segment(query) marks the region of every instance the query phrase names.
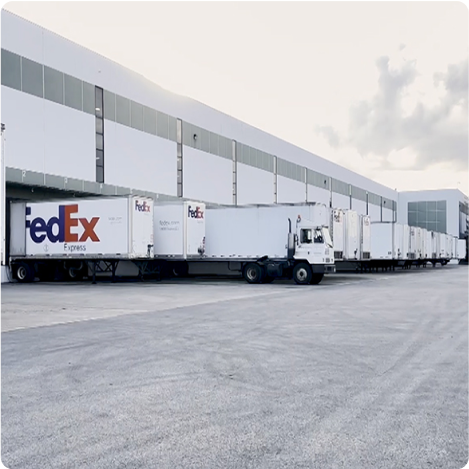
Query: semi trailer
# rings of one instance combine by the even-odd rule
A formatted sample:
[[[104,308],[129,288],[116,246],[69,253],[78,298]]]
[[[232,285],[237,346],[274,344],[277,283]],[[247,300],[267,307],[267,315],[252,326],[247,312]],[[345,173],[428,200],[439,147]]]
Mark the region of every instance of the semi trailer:
[[[277,278],[293,278],[297,284],[319,284],[325,273],[335,272],[333,246],[328,227],[329,210],[323,204],[290,204],[231,206],[217,206],[191,202],[177,203],[155,204],[155,257],[167,263],[169,268],[177,268],[180,273],[184,274],[196,271],[208,274],[230,273],[241,274],[248,283],[268,283]],[[171,231],[165,227],[175,227]]]
[[[145,270],[145,266],[153,257],[153,199],[143,197],[132,196],[104,198],[78,199],[43,202],[12,202],[11,207],[10,232],[10,265],[13,276],[20,282],[29,282],[37,278],[41,280],[50,280],[59,276],[74,280],[80,279],[91,271],[93,276],[98,272],[110,272],[114,275],[120,261],[125,260],[132,262],[141,270]]]
[[[439,263],[443,265],[447,264],[450,260],[458,258],[455,246],[459,246],[460,240],[447,234],[426,230],[425,228],[408,226],[393,222],[375,222],[371,224],[371,253],[370,266],[389,267],[401,266],[408,267],[413,264],[418,266],[430,263],[434,266]]]
[[[10,266],[14,276],[19,282],[29,282],[35,279],[50,280],[59,277],[77,280],[84,276],[92,276],[94,282],[97,274],[109,274],[114,278],[119,264],[132,264],[140,276],[155,274],[162,275],[186,275],[191,266],[204,264],[208,273],[217,273],[222,266],[233,272],[239,272],[250,283],[267,283],[276,278],[293,278],[297,284],[318,284],[326,273],[335,271],[332,242],[327,225],[328,209],[319,204],[231,207],[207,207],[202,203],[188,201],[154,205],[151,198],[132,196],[27,203],[15,202],[11,206]]]

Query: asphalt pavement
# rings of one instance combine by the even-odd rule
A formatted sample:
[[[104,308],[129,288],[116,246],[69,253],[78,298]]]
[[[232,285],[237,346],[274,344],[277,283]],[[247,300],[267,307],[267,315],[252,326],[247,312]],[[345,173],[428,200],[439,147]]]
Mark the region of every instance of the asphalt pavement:
[[[300,287],[287,282],[251,286],[238,281],[195,281],[112,284],[39,284],[2,286],[2,391],[1,438],[2,463],[9,468],[127,468],[267,468],[374,469],[463,468],[468,459],[468,266],[445,267],[362,275],[348,274],[327,277],[320,286]]]

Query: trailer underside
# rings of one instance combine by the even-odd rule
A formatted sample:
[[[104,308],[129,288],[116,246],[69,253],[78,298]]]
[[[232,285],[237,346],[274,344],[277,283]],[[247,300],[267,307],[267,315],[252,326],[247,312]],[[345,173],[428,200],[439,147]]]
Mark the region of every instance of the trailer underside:
[[[141,280],[146,279],[157,279],[179,277],[186,277],[191,274],[190,267],[206,267],[205,274],[217,274],[216,267],[224,268],[227,275],[234,274],[242,275],[250,283],[269,283],[276,278],[294,278],[297,283],[320,283],[325,273],[335,273],[335,265],[313,265],[292,259],[263,257],[259,258],[250,257],[236,258],[195,258],[186,260],[177,258],[164,259],[160,258],[146,258],[132,259],[125,257],[119,257],[93,258],[84,256],[80,258],[34,257],[15,257],[10,259],[10,265],[14,278],[21,282],[32,282],[37,278],[42,281],[65,280],[80,280],[85,277],[96,283],[97,277],[103,276],[110,277],[113,282],[119,277],[116,273],[119,266],[123,262],[132,264],[137,270],[136,276]],[[302,265],[303,269],[300,273],[305,279],[297,277],[298,272],[297,265]]]

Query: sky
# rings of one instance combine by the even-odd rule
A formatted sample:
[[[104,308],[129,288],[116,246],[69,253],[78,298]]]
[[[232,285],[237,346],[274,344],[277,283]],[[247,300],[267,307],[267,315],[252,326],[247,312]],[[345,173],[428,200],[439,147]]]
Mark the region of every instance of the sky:
[[[469,195],[468,150],[468,8],[461,2],[171,2],[8,2],[4,8],[134,70],[166,89],[192,98],[394,189],[409,190],[457,188]]]

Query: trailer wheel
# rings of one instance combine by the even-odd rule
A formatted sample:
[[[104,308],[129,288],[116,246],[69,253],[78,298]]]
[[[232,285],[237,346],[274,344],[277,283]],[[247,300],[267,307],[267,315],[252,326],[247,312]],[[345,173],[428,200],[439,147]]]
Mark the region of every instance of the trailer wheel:
[[[248,263],[243,270],[243,276],[244,278],[247,282],[252,284],[261,283],[263,279],[264,275],[262,267],[259,264],[255,263]]]
[[[314,274],[313,272],[311,282],[312,285],[316,285],[320,283],[322,280],[324,276],[324,274]]]
[[[296,264],[293,270],[293,277],[296,283],[302,285],[306,285],[311,283],[312,279],[312,271],[310,265],[306,263],[303,262]]]
[[[17,280],[22,283],[28,283],[34,281],[35,276],[35,272],[34,267],[30,264],[23,262],[16,264],[14,271],[14,275]]]
[[[79,281],[83,279],[85,272],[85,265],[82,261],[78,264],[73,264],[65,266],[65,270],[68,280],[73,281]]]

